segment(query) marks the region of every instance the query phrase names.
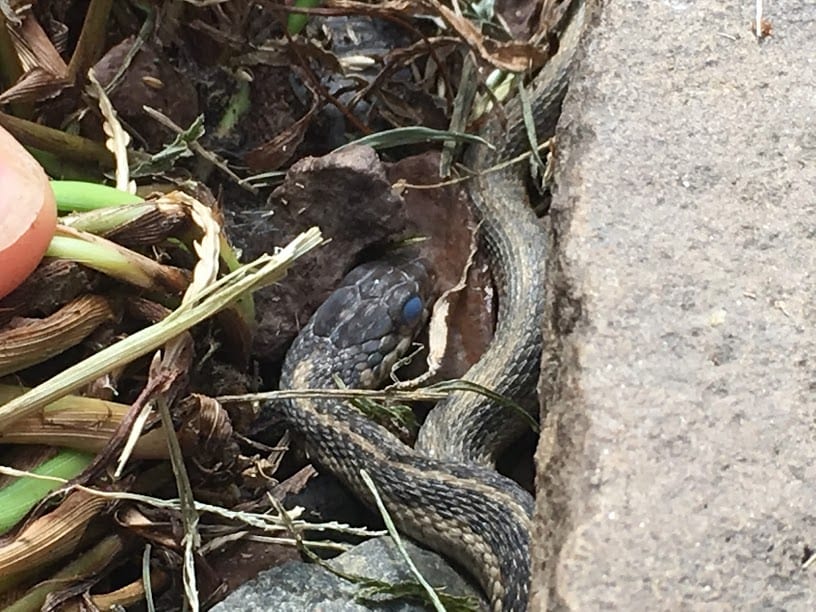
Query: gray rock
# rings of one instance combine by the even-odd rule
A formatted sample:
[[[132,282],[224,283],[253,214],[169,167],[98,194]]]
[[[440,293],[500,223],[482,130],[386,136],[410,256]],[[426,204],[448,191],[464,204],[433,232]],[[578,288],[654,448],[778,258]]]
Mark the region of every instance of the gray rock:
[[[554,201],[549,346],[561,356],[548,367],[549,427],[539,449],[534,609],[619,610],[816,610],[816,565],[805,564],[816,549],[816,447],[813,442],[816,401],[816,58],[816,5],[810,0],[765,2],[774,35],[758,43],[750,29],[755,2],[661,1],[604,2],[561,122],[559,187]]]
[[[428,609],[422,605],[402,599],[390,601],[382,599],[374,603],[356,600],[363,587],[340,577],[317,565],[298,562],[291,562],[263,572],[231,593],[227,598],[213,608],[213,612],[264,612],[268,611],[297,612],[312,610],[352,612],[371,610],[387,612],[414,612]],[[414,581],[413,576],[390,538],[368,540],[329,562],[335,569],[348,574],[363,576],[390,583]],[[444,586],[447,594],[479,598],[477,592],[438,555],[408,542],[404,542],[409,555],[426,580],[435,587]]]

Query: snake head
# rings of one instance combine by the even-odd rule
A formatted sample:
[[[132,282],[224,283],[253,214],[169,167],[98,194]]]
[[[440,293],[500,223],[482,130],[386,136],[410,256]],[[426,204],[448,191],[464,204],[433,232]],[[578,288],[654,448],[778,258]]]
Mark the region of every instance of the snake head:
[[[420,259],[407,260],[393,259],[366,263],[354,268],[343,280],[341,284],[318,309],[308,325],[300,334],[287,355],[287,361],[306,358],[307,353],[313,364],[310,376],[313,382],[321,380],[321,385],[332,386],[331,376],[337,375],[350,387],[368,388],[378,386],[386,379],[398,359],[404,355],[410,347],[414,337],[427,319],[430,281],[426,264]]]

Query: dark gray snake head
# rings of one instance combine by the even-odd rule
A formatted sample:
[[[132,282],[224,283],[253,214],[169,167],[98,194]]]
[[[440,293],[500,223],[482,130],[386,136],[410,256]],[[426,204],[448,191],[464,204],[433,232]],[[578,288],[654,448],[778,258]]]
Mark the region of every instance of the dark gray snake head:
[[[297,387],[335,387],[331,376],[338,375],[347,386],[354,388],[369,388],[380,385],[387,377],[397,360],[404,355],[410,347],[414,337],[426,320],[430,281],[427,266],[419,259],[406,260],[394,259],[363,264],[353,269],[343,280],[341,284],[317,310],[288,352],[283,372],[284,383]],[[300,362],[308,362],[308,380],[294,380],[300,377],[293,373]]]

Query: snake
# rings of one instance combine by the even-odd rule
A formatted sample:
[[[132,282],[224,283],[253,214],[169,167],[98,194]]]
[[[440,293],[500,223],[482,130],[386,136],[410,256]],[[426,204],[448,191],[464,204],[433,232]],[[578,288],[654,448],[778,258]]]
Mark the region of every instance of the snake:
[[[354,495],[373,508],[374,497],[362,474],[367,473],[399,531],[457,562],[479,582],[494,612],[519,612],[527,609],[531,583],[531,522],[535,500],[526,490],[494,469],[495,458],[529,425],[509,408],[475,392],[455,391],[433,408],[422,425],[413,448],[339,398],[302,397],[285,400],[278,409],[315,464],[335,475]],[[494,168],[524,152],[530,142],[518,97],[503,117],[491,117],[480,135],[495,148],[471,145],[463,160],[475,173],[468,188],[479,222],[479,238],[487,252],[499,297],[495,333],[485,353],[462,377],[515,401],[533,396],[539,374],[548,234],[530,206],[523,173],[518,164]],[[394,256],[353,268],[302,329],[287,352],[281,371],[281,389],[335,388],[338,380],[352,389],[380,386],[409,347],[428,316],[430,276],[427,262],[418,258]],[[586,17],[585,0],[568,0],[556,52],[538,73],[531,86],[532,116],[540,139],[553,134]]]

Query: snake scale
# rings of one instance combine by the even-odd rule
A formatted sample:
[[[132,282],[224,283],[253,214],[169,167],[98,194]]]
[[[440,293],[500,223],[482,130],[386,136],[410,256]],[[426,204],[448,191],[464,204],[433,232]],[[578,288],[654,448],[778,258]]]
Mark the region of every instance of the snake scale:
[[[284,416],[314,462],[335,474],[357,497],[372,505],[372,496],[359,471],[368,471],[399,530],[458,562],[480,582],[495,612],[525,611],[530,591],[530,532],[533,498],[513,481],[497,473],[492,465],[497,454],[519,435],[525,424],[515,415],[478,394],[457,391],[433,409],[421,429],[414,450],[343,402],[335,399],[294,399],[283,403]],[[515,400],[531,393],[539,372],[547,235],[529,206],[522,170],[517,163],[501,170],[479,173],[524,152],[528,141],[519,103],[508,108],[506,123],[493,118],[482,132],[484,139],[499,146],[494,150],[472,145],[464,162],[478,173],[468,188],[480,220],[480,239],[487,249],[499,292],[498,323],[489,348],[464,377]],[[334,375],[350,387],[367,387],[380,384],[409,345],[427,315],[427,271],[421,261],[396,260],[366,264],[354,269],[305,326],[286,355],[281,378],[281,388],[335,387]],[[553,131],[585,18],[584,0],[571,0],[566,11],[558,51],[537,75],[532,88],[531,105],[539,138],[547,138]]]

